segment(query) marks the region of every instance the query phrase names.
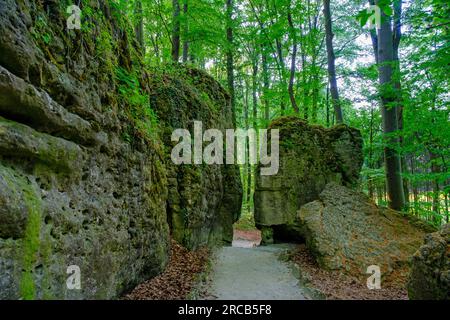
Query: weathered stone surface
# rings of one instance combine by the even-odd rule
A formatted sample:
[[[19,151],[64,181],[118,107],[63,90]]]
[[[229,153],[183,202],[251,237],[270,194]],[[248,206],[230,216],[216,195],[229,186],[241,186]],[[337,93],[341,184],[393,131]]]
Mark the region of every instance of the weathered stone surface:
[[[233,235],[232,225],[239,217],[242,199],[242,190],[239,169],[236,165],[174,165],[170,158],[171,149],[174,144],[171,140],[172,131],[180,128],[188,130],[194,138],[194,121],[201,121],[204,132],[208,129],[217,129],[223,132],[233,127],[229,95],[213,78],[201,71],[182,67],[177,72],[176,77],[168,73],[161,75],[165,80],[162,85],[157,77],[151,83],[150,87],[157,89],[151,90],[150,97],[152,105],[159,106],[156,110],[159,119],[166,124],[162,136],[166,147],[169,188],[168,217],[172,232],[175,239],[189,248],[193,248],[210,243],[226,241],[231,244]]]
[[[81,148],[76,144],[72,142],[46,134],[38,132],[25,125],[20,124],[16,122],[10,121],[0,117],[0,154],[5,154],[21,158],[34,159],[45,163],[58,170],[71,171],[75,174],[81,169],[81,165],[83,161],[83,153]]]
[[[450,224],[447,224],[438,232],[426,235],[424,243],[414,255],[412,261],[411,271],[407,285],[409,298],[416,300],[450,300]]]
[[[338,270],[360,277],[365,277],[368,266],[375,265],[380,266],[383,277],[406,277],[411,257],[420,245],[424,234],[433,230],[430,226],[412,217],[407,218],[399,212],[390,209],[377,207],[366,195],[351,190],[336,183],[329,183],[321,193],[319,199],[303,206],[298,212],[296,225],[298,232],[306,239],[306,244],[322,268]]]
[[[141,64],[136,44],[121,27],[127,23],[108,1],[94,1],[83,5],[91,9],[91,30],[87,33],[66,29],[66,3],[56,1],[0,0],[0,295],[0,299],[64,298],[77,299],[113,298],[140,282],[156,275],[164,269],[169,255],[169,220],[173,234],[182,234],[183,241],[193,247],[228,237],[236,214],[235,208],[241,197],[239,175],[235,168],[173,167],[169,161],[171,144],[163,145],[170,127],[188,125],[190,120],[184,118],[191,108],[199,108],[193,119],[205,121],[212,125],[231,126],[227,93],[211,78],[192,70],[182,71],[184,78],[177,82],[177,75],[168,83],[160,80],[159,75],[146,72]],[[66,285],[67,266],[78,265],[81,271],[81,290],[69,290]],[[167,207],[171,218],[177,216],[171,212],[189,213],[189,220],[176,225],[168,217]],[[160,123],[161,133],[149,120],[150,107],[161,115]],[[131,92],[118,77],[118,70],[125,77],[132,77],[133,88]],[[164,101],[159,99],[161,91],[171,107],[170,114]],[[138,106],[127,96],[130,92],[137,95]],[[184,119],[175,124],[171,119]]]
[[[23,181],[18,182],[20,178],[16,176],[14,170],[4,167],[0,163],[0,237],[4,239],[11,238],[15,239],[23,237],[25,231],[29,208],[28,208],[27,203],[24,198],[24,190],[19,186],[27,183]]]
[[[327,183],[333,181],[350,187],[357,182],[363,159],[362,152],[362,138],[358,130],[342,125],[328,129],[318,126],[309,125],[297,117],[286,117],[274,121],[269,129],[280,129],[280,166],[279,173],[274,176],[261,176],[257,173],[255,197],[255,218],[257,225],[268,227],[276,226],[275,238],[281,231],[284,235],[288,235],[296,217],[296,213],[301,206],[309,202],[316,200]]]
[[[47,92],[36,88],[32,85],[28,84],[22,79],[17,77],[4,68],[0,66],[0,112],[7,117],[14,119],[18,119],[23,122],[30,124],[39,130],[83,143],[88,143],[94,141],[94,136],[89,122],[76,115],[69,112],[50,98]]]

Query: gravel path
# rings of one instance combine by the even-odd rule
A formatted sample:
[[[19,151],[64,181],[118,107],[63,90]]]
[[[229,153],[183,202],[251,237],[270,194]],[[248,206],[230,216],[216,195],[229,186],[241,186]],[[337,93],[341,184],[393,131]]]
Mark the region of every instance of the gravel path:
[[[286,245],[273,245],[261,247],[251,248],[227,247],[221,248],[217,255],[216,264],[213,271],[211,286],[209,292],[210,299],[229,300],[303,300],[307,299],[299,286],[298,281],[287,264],[279,260],[278,255],[288,248]]]

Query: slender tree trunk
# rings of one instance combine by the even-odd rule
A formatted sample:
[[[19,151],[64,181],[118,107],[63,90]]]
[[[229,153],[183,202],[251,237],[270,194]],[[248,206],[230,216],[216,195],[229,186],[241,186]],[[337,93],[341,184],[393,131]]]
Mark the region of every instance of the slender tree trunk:
[[[336,120],[337,123],[343,123],[343,116],[341,107],[340,102],[336,76],[335,59],[335,55],[333,45],[333,37],[334,37],[332,29],[331,13],[330,4],[330,0],[323,0],[324,10],[326,37],[327,56],[328,62],[328,73],[329,77],[330,89]]]
[[[326,123],[327,127],[330,127],[330,110],[329,95],[330,97],[329,83],[327,84],[326,101]]]
[[[401,161],[398,151],[399,142],[398,138],[391,136],[398,132],[397,105],[398,100],[397,96],[398,92],[395,89],[393,75],[393,65],[394,61],[393,52],[393,36],[391,26],[391,18],[382,13],[382,22],[378,37],[378,50],[380,90],[380,94],[382,102],[382,109],[383,127],[385,135],[386,143],[384,150],[386,171],[387,189],[389,197],[389,205],[392,209],[399,210],[403,210],[405,205],[405,198],[401,170]]]
[[[303,34],[303,26],[300,26],[300,42],[299,40],[300,46],[301,65],[302,75],[301,80],[299,85],[300,86],[303,92],[302,97],[303,117],[306,121],[308,120],[309,112],[309,88],[307,84],[307,71],[306,73],[307,67],[306,59],[305,44],[306,40]]]
[[[283,54],[281,41],[277,38],[276,37],[276,42],[277,54],[279,62],[280,68],[280,82],[282,83],[281,100],[280,106],[282,115],[285,115],[286,111],[286,104],[285,100],[286,94],[286,80],[284,75],[285,69],[285,64]]]
[[[187,63],[189,54],[189,45],[188,34],[189,30],[188,15],[188,0],[184,0],[183,7],[184,22],[183,27],[183,52],[182,59],[183,63]]]
[[[137,18],[137,22],[135,24],[135,32],[137,40],[140,45],[143,55],[145,55],[144,31],[143,14],[142,5],[142,1],[136,1],[134,11]]]
[[[297,44],[296,30],[295,29],[293,23],[291,11],[291,3],[289,3],[288,14],[288,20],[290,32],[293,44],[293,49],[291,62],[290,75],[288,91],[292,107],[297,114],[299,113],[299,109],[297,104],[296,101],[294,91],[294,85],[296,68]]]
[[[449,215],[450,217],[449,210],[449,205],[448,194],[446,191],[445,196],[445,207],[446,211],[445,209],[446,215],[446,223],[449,223]]]
[[[266,121],[270,121],[270,108],[268,96],[269,88],[269,75],[268,68],[267,55],[265,51],[264,47],[261,48],[262,56],[263,77],[263,82],[264,88],[263,86],[264,107],[264,117]]]
[[[384,187],[378,183],[376,188],[377,190],[377,204],[380,205],[383,201],[383,193],[382,188]]]
[[[439,160],[439,155],[431,151],[430,150],[429,154],[431,165],[431,172],[434,176],[432,180],[432,195],[433,193],[432,202],[432,211],[437,214],[439,215],[440,213],[440,189],[439,182],[436,176],[440,173],[440,169],[438,164],[437,163],[438,158]],[[437,220],[434,216],[434,222],[437,222]]]
[[[235,124],[236,119],[235,116],[235,97],[234,74],[234,47],[233,24],[232,17],[234,9],[234,5],[233,0],[227,0],[226,5],[226,26],[227,50],[226,56],[227,64],[227,72],[228,88],[231,98],[231,108],[233,123]]]
[[[412,185],[413,193],[414,211],[415,215],[418,215],[418,191],[417,182],[414,182]],[[410,159],[411,169],[411,173],[414,175],[416,173],[414,156],[413,155]]]
[[[246,208],[249,212],[250,210],[251,185],[251,164],[249,160],[249,154],[250,148],[249,144],[246,144],[246,161],[244,167],[244,176],[245,176],[243,185],[244,187],[244,197]],[[249,96],[248,92],[249,86],[246,80],[244,103],[244,116],[245,128],[248,130],[250,126],[249,121]]]
[[[370,126],[369,143],[368,164],[369,169],[373,169],[373,142],[374,132],[373,123],[374,111],[372,106],[371,105],[370,114]],[[374,199],[373,180],[369,176],[368,179],[368,190],[369,196],[373,201]]]
[[[402,0],[397,0],[393,2],[394,6],[394,14],[393,37],[393,54],[395,70],[394,71],[394,86],[397,92],[397,112],[398,128],[400,133],[399,142],[402,148],[404,144],[402,132],[403,130],[403,115],[404,103],[402,95],[401,76],[399,56],[399,48],[402,36],[401,22],[402,8]],[[409,201],[409,196],[408,179],[403,175],[403,186],[405,197],[405,206],[408,207]],[[405,155],[401,155],[401,165],[403,173],[407,173],[407,165]]]
[[[172,59],[175,63],[179,61],[180,47],[180,5],[179,0],[172,0],[173,12],[173,19],[172,40]]]
[[[253,114],[253,129],[257,129],[258,106],[257,99],[257,85],[258,65],[258,57],[256,54],[252,63],[252,94]]]

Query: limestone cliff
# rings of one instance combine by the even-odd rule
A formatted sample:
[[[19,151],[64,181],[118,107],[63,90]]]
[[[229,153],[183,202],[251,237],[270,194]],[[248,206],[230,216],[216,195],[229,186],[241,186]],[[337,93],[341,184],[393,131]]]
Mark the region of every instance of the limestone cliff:
[[[171,145],[165,145],[166,135],[172,127],[188,125],[190,120],[202,120],[225,127],[231,125],[228,96],[214,80],[205,74],[188,69],[170,76],[163,73],[146,71],[129,25],[113,1],[82,1],[83,18],[81,30],[67,30],[66,24],[68,2],[59,1],[0,0],[0,299],[31,298],[113,298],[140,282],[161,272],[168,261],[170,226],[175,237],[190,247],[228,239],[241,197],[237,168],[173,167],[169,159]],[[81,290],[68,290],[66,268],[75,264],[81,269]],[[198,113],[186,120],[187,108],[197,108]],[[214,190],[210,198],[205,190]],[[161,81],[162,77],[170,77],[170,81]]]

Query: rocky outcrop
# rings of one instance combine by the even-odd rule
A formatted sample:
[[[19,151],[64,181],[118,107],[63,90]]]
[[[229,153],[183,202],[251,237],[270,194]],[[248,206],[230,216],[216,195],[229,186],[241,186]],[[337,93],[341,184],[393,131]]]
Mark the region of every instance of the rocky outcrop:
[[[255,219],[258,226],[263,229],[263,234],[268,234],[266,241],[270,239],[271,231],[266,228],[273,228],[275,237],[292,239],[299,236],[295,231],[295,221],[297,212],[302,205],[317,199],[327,183],[333,181],[348,186],[352,186],[358,181],[363,159],[362,150],[362,138],[359,131],[344,125],[340,125],[329,129],[318,126],[310,125],[296,117],[285,117],[274,121],[269,128],[280,130],[280,168],[278,174],[273,176],[262,176],[257,174],[255,197]]]
[[[283,240],[305,242],[321,267],[346,273],[358,278],[367,278],[367,267],[374,265],[379,266],[384,280],[405,280],[409,270],[409,260],[420,245],[423,237],[428,232],[432,232],[433,228],[415,219],[386,208],[378,208],[366,195],[352,190],[358,181],[363,159],[362,152],[362,138],[358,130],[342,125],[327,129],[317,126],[309,125],[298,118],[286,117],[273,122],[269,128],[280,130],[280,169],[278,175],[270,176],[257,176],[255,199],[255,218],[257,226],[262,229],[263,242],[269,243],[275,240]]]
[[[168,72],[162,73],[163,83],[156,77],[150,81],[150,86],[155,89],[150,91],[150,100],[152,105],[157,106],[156,111],[158,117],[164,124],[161,136],[166,147],[166,163],[168,180],[169,196],[167,210],[169,223],[173,236],[176,240],[189,248],[196,248],[205,244],[224,241],[231,243],[233,236],[232,225],[239,217],[242,200],[242,190],[238,166],[230,165],[174,165],[170,157],[171,149],[177,142],[171,142],[171,135],[174,130],[180,128],[188,130],[193,138],[194,134],[194,121],[200,121],[204,131],[214,128],[220,130],[225,134],[225,129],[233,128],[231,109],[223,106],[230,106],[230,98],[227,92],[212,78],[201,71],[178,66],[176,76]]]
[[[386,208],[379,208],[364,194],[354,191],[335,183],[329,183],[319,195],[319,199],[305,205],[298,211],[296,226],[298,231],[305,239],[307,246],[315,257],[320,266],[326,269],[337,270],[359,277],[367,277],[366,273],[368,266],[375,265],[380,267],[382,275],[385,280],[391,277],[406,278],[409,270],[409,262],[411,257],[420,245],[426,232],[431,232],[433,228],[413,217],[406,217],[399,212]]]
[[[426,235],[424,243],[414,255],[412,259],[411,271],[407,285],[409,298],[416,300],[450,300],[450,224],[447,224],[438,232]]]
[[[82,30],[66,30],[66,6],[64,2],[0,0],[0,299],[65,298],[80,299],[111,298],[162,271],[168,261],[170,226],[175,236],[191,247],[227,238],[236,214],[235,206],[241,199],[237,168],[175,168],[169,162],[170,148],[164,136],[168,128],[187,125],[191,119],[184,118],[192,107],[204,113],[193,115],[210,119],[210,125],[230,126],[228,96],[212,78],[192,70],[184,70],[167,82],[159,80],[166,76],[156,72],[146,72],[142,64],[138,46],[125,29],[129,28],[118,8],[105,1],[91,1],[83,6]],[[72,265],[80,266],[81,290],[72,290],[67,287],[67,268]],[[210,198],[205,191],[211,187],[214,191]]]

